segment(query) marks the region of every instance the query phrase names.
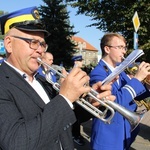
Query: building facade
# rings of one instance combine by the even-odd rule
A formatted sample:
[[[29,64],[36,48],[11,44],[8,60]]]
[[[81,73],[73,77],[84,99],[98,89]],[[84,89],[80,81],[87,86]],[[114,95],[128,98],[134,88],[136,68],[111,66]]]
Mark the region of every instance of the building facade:
[[[84,60],[83,64],[86,66],[91,64],[94,65],[92,64],[97,64],[98,60],[98,50],[93,46],[89,43],[80,37],[74,36],[72,38],[72,42],[76,45],[75,50],[77,52],[73,55],[82,55],[82,56]]]

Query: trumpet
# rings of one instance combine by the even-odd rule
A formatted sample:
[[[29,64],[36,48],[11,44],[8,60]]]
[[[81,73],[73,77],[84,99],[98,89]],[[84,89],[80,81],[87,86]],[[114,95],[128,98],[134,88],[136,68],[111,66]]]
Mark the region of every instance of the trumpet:
[[[131,65],[133,66],[128,66],[126,69],[127,73],[134,76],[138,70],[139,66],[139,64],[135,62]],[[142,82],[147,84],[150,85],[150,75],[148,75]],[[150,73],[150,70],[149,71]]]
[[[57,64],[52,64],[51,66],[54,70],[61,71],[62,71],[63,67],[61,66],[55,65]]]
[[[113,117],[114,117],[115,111],[119,112],[120,114],[128,120],[131,126],[131,128],[133,131],[140,122],[143,117],[143,115],[140,115],[136,113],[132,112],[131,111],[116,103],[109,100],[104,99],[106,98],[99,99],[97,98],[98,92],[91,88],[90,92],[87,93],[88,96],[96,101],[100,103],[100,105],[104,107],[105,109],[102,111],[95,107],[89,102],[83,98],[78,98],[80,99],[75,102],[78,104],[83,108],[94,116],[105,122],[110,124]],[[56,70],[46,63],[39,58],[38,57],[37,62],[46,66],[51,70],[53,71],[61,77],[65,78],[65,76],[61,73]],[[46,80],[52,85],[55,90],[59,92],[60,88],[60,84],[56,82],[55,84],[52,80],[51,80],[47,74],[46,75]],[[109,116],[108,114],[109,112]]]

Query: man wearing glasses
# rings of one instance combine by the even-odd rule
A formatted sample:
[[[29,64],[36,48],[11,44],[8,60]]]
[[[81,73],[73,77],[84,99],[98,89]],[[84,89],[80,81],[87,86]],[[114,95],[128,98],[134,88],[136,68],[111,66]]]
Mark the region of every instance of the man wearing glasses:
[[[0,17],[1,29],[2,34],[4,34],[4,44],[6,51],[6,60],[4,60],[0,67],[0,138],[0,149],[11,150],[49,150],[47,149],[56,150],[73,150],[74,148],[72,140],[71,129],[72,124],[76,121],[75,116],[72,110],[73,106],[72,103],[79,98],[82,94],[90,91],[90,87],[84,86],[89,80],[88,75],[76,66],[69,75],[65,79],[61,85],[58,96],[52,87],[52,85],[47,82],[44,77],[43,77],[36,73],[40,65],[37,60],[37,58],[42,58],[43,53],[47,50],[48,47],[44,39],[50,34],[45,29],[42,22],[39,19],[38,11],[36,7],[30,7],[13,12]],[[114,96],[110,95],[111,85],[105,86],[106,92],[98,95],[101,96],[110,96],[110,99],[114,100]],[[101,88],[99,85],[96,85]]]
[[[128,150],[130,146],[134,140],[137,134],[139,129],[138,127],[133,131],[131,133],[131,127],[128,121],[121,115],[117,112],[116,111],[115,115],[110,124],[106,124],[100,120],[95,118],[93,119],[92,132],[91,142],[92,148],[94,150]],[[99,62],[97,66],[91,71],[90,76],[90,84],[92,85],[97,82],[99,81],[103,81],[108,75],[112,73],[116,66],[121,63],[127,50],[126,42],[125,38],[121,35],[117,33],[107,33],[102,37],[100,46],[102,51],[102,58]],[[115,102],[134,112],[135,111],[136,111],[137,106],[133,100],[136,97],[143,94],[143,96],[139,97],[142,99],[150,95],[149,94],[145,85],[140,82],[149,74],[150,64],[148,63],[142,62],[139,67],[139,71],[135,74],[134,78],[130,79],[125,72],[123,72],[119,75],[119,79],[112,84],[112,92],[116,97],[116,98]]]

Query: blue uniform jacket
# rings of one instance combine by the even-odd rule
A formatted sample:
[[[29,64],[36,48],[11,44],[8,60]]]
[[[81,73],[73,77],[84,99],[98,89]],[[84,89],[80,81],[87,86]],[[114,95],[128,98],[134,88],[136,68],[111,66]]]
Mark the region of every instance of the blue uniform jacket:
[[[39,74],[45,77],[45,72],[43,67],[41,67],[43,66],[39,67],[38,72]],[[56,79],[55,73],[54,72],[50,70],[50,74],[52,78],[52,81],[54,82],[58,81]]]
[[[135,138],[138,133],[139,129],[138,126],[132,133],[131,131],[131,127],[129,123],[122,115],[117,112],[115,112],[115,114],[110,124],[105,123],[99,119],[95,118],[93,120],[92,129],[91,142],[92,150],[127,150]],[[126,74],[127,73],[123,72],[119,75],[119,85],[116,80],[112,86],[112,94],[116,96],[116,98],[115,102],[119,104],[132,111],[135,111],[137,107],[133,100],[136,97],[142,94],[144,99],[149,94],[148,90],[145,88],[143,84],[136,79],[134,78],[130,79]],[[90,76],[90,84],[92,85],[97,82],[100,81],[104,80],[111,72],[111,71],[107,66],[101,59],[100,61],[96,67],[91,71]]]
[[[0,64],[1,66],[2,62],[6,59],[4,58],[2,59],[0,59]]]

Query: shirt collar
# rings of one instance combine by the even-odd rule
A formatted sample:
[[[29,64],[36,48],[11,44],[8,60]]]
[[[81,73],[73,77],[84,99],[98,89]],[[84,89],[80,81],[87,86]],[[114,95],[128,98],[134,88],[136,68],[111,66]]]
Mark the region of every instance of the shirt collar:
[[[25,73],[21,71],[17,68],[15,67],[5,60],[4,61],[4,62],[18,72],[24,79],[28,78],[28,75]],[[33,77],[35,78],[36,75],[38,73],[36,72]]]
[[[115,68],[108,64],[106,61],[102,59],[103,62],[107,65],[109,69],[113,72],[113,71]]]

